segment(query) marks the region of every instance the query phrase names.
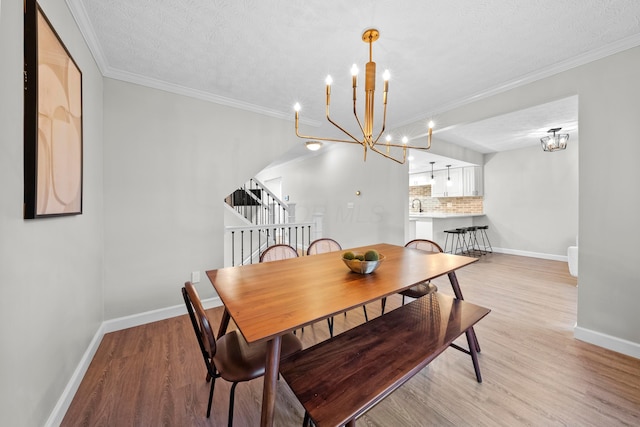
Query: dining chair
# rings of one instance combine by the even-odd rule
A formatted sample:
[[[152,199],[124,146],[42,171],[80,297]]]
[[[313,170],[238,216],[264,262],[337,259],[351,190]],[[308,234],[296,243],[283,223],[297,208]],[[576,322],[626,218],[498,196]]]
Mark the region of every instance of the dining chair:
[[[298,257],[298,253],[295,248],[289,245],[285,244],[277,244],[270,246],[263,251],[260,256],[259,262],[267,262],[281,260]]]
[[[213,331],[211,323],[203,307],[195,286],[190,282],[186,282],[182,289],[182,293],[187,309],[207,370],[206,382],[211,381],[206,417],[210,417],[215,382],[216,378],[221,378],[232,383],[230,394],[228,422],[228,426],[233,426],[233,417],[235,389],[238,383],[252,380],[264,375],[267,347],[265,342],[248,344],[240,332],[234,330],[227,333],[216,340]],[[284,358],[302,349],[302,344],[298,338],[289,333],[282,336],[281,347],[281,358]]]
[[[437,287],[428,280],[399,293],[402,297],[402,306],[405,302],[405,297],[416,298],[416,299],[437,291]],[[405,247],[412,248],[431,253],[442,253],[443,249],[436,243],[430,240],[424,239],[414,239],[405,244]],[[382,307],[381,308],[382,314],[384,314],[386,303],[386,297],[381,300]]]
[[[338,242],[333,239],[329,238],[320,238],[311,242],[307,250],[307,255],[311,255],[330,252],[338,251],[343,250],[341,246]]]
[[[330,252],[340,251],[342,248],[340,244],[336,240],[329,238],[320,238],[311,242],[307,250],[307,255],[311,255]],[[328,326],[329,328],[330,336],[333,337],[334,318],[333,316],[327,319]],[[366,306],[362,305],[365,318],[365,321],[368,321],[368,317],[366,309]],[[346,312],[344,314],[346,317]]]
[[[276,244],[266,248],[261,254],[259,260],[260,263],[265,262],[269,262],[287,259],[294,258],[298,257],[299,255],[296,249],[289,245],[285,244]],[[304,333],[304,327],[300,329]],[[295,330],[293,333],[295,334]]]

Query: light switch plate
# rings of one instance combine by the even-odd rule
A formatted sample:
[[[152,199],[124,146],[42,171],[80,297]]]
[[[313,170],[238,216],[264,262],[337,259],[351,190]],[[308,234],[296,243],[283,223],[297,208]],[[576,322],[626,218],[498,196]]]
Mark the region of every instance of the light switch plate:
[[[198,271],[193,271],[191,274],[191,282],[194,283],[199,283],[200,281],[200,272]]]

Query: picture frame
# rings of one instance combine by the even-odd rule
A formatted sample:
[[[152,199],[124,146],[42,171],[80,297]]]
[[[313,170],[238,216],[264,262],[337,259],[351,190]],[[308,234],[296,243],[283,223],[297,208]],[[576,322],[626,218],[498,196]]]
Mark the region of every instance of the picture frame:
[[[39,5],[36,0],[24,0],[24,219],[30,219],[57,216],[82,214],[83,182],[82,72]]]

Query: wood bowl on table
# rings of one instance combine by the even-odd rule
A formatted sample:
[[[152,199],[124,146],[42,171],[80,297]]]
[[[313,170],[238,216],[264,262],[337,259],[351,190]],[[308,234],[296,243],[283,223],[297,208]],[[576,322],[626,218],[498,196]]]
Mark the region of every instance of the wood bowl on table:
[[[379,259],[370,261],[362,261],[358,259],[346,259],[343,257],[341,258],[346,265],[354,272],[360,274],[369,274],[373,272],[378,268],[385,258],[385,256],[379,253]],[[359,255],[358,253],[354,255]]]

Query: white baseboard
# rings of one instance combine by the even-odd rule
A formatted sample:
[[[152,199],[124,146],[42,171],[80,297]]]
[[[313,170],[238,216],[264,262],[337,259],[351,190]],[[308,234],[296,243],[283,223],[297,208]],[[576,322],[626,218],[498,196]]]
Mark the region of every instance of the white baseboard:
[[[568,257],[565,255],[558,255],[542,253],[533,252],[518,250],[503,248],[498,248],[494,247],[493,250],[494,252],[499,253],[514,255],[529,257],[544,259],[559,261],[568,262]]]
[[[187,313],[186,308],[184,304],[180,304],[173,306],[164,308],[114,319],[103,322],[104,330],[103,334],[146,324],[161,320],[179,316]],[[222,305],[222,304],[218,296],[210,299],[203,299],[202,303],[205,309],[216,307]]]
[[[577,339],[629,356],[640,359],[640,344],[602,333],[577,326],[574,329],[574,337]]]
[[[100,344],[104,335],[107,333],[142,325],[157,321],[179,316],[187,313],[185,304],[178,305],[105,321],[99,327],[66,386],[63,392],[51,413],[45,425],[47,427],[55,427],[60,425]],[[219,297],[201,300],[205,309],[213,308],[222,305],[221,301]]]
[[[47,427],[52,427],[60,425],[72,401],[87,370],[90,363],[94,356],[105,333],[104,328],[104,321],[98,329],[67,384],[44,426]]]

